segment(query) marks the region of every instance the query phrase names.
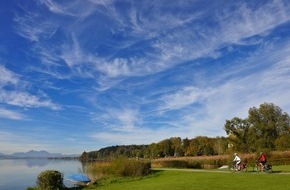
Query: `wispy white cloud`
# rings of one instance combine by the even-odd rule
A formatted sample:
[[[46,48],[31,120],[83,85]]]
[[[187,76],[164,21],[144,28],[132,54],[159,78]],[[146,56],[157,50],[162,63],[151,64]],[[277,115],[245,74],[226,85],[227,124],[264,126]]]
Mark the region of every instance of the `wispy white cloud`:
[[[61,66],[60,62],[61,60],[61,55],[60,57],[58,53],[55,52],[59,51],[58,47],[52,48],[49,47],[49,46],[41,44],[38,44],[38,45],[34,47],[32,51],[35,55],[39,56],[39,58],[43,64],[43,65],[47,66],[45,70],[47,70],[47,68],[51,68],[59,66]]]
[[[55,13],[67,15],[69,15],[71,14],[66,11],[62,9],[64,8],[60,6],[60,5],[53,1],[49,0],[41,0],[40,2],[42,3],[49,8],[49,10]]]
[[[19,92],[15,91],[9,92],[5,91],[1,91],[0,94],[0,102],[5,103],[9,105],[24,107],[30,108],[33,107],[45,107],[50,108],[54,110],[57,110],[61,107],[53,103],[49,100],[41,100],[41,98],[37,96],[29,94],[25,92]]]
[[[151,39],[158,38],[167,33],[167,32],[176,28],[181,28],[185,25],[192,22],[200,17],[203,13],[203,11],[195,9],[179,11],[177,11],[179,7],[185,7],[188,2],[177,2],[174,4],[166,4],[161,1],[156,2],[144,2],[139,5],[132,3],[131,8],[128,12],[129,21],[128,26],[132,27],[132,34],[134,35],[141,36],[146,39]],[[194,6],[195,2],[190,2],[191,5]],[[175,14],[171,14],[174,9]]]
[[[13,85],[18,85],[19,81],[19,77],[14,73],[4,67],[5,66],[0,65],[0,87],[2,87],[10,84]]]
[[[128,131],[121,133],[112,132],[108,131],[103,132],[99,132],[88,135],[88,137],[95,139],[100,145],[99,149],[100,148],[104,147],[103,142],[106,142],[106,146],[111,145],[120,145],[139,144],[147,144],[160,141],[167,138],[173,134],[174,134],[179,137],[180,133],[176,133],[175,129],[173,131],[167,128],[166,130],[155,129],[153,130],[146,128],[140,128],[132,131]]]
[[[239,8],[232,11],[225,12],[223,15],[218,17],[220,27],[220,31],[222,39],[225,42],[235,43],[239,43],[243,40],[250,37],[257,35],[265,35],[273,29],[278,26],[289,21],[290,17],[289,12],[290,8],[289,4],[284,1],[271,1],[273,2],[265,3],[261,4],[261,6],[253,8],[248,5],[244,4],[238,4]]]
[[[96,8],[93,6],[96,4],[89,2],[91,1],[77,1],[73,0],[68,2],[62,2],[62,3],[50,0],[42,0],[39,2],[46,6],[49,10],[50,11],[56,14],[64,15],[69,16],[75,17],[79,19],[84,19],[90,15]]]
[[[122,128],[128,131],[129,130],[134,130],[136,124],[141,122],[141,118],[139,117],[138,116],[138,112],[134,110],[130,109],[126,109],[121,112],[119,112],[116,114],[117,118],[118,119],[120,124],[121,124]]]
[[[31,107],[46,107],[55,110],[57,110],[61,108],[59,105],[52,103],[52,101],[48,99],[47,95],[40,93],[41,97],[34,95],[33,95],[28,92],[27,92],[25,88],[27,87],[29,82],[22,80],[21,77],[4,67],[5,66],[0,65],[0,102],[4,104],[9,105],[24,107],[30,108]],[[20,114],[16,114],[16,112],[6,110],[2,110],[2,116],[7,115],[9,118],[20,119],[22,115]],[[7,90],[6,87],[9,85],[11,90]],[[10,115],[11,117],[8,116]]]
[[[54,22],[49,22],[44,19],[41,15],[40,13],[35,13],[27,11],[26,15],[24,16],[16,16],[15,15],[14,20],[17,24],[16,29],[16,33],[24,38],[29,40],[33,42],[38,42],[42,39],[45,38],[49,38],[54,35],[57,30],[57,24],[56,26]]]
[[[80,46],[78,41],[75,36],[73,34],[71,39],[72,41],[73,42],[64,44],[62,48],[61,49],[61,57],[67,65],[69,67],[72,69],[74,68],[72,67],[77,67],[77,66],[86,64],[86,63],[88,60],[88,55],[85,54]]]
[[[106,129],[117,132],[125,132],[132,131],[136,130],[138,125],[139,126],[142,122],[142,118],[137,110],[133,109],[125,108],[121,108],[123,109],[109,109],[103,110],[107,112],[102,114],[96,114],[98,115],[92,114],[92,120],[102,124],[102,125],[106,127]]]
[[[188,106],[195,103],[204,103],[204,102],[207,98],[213,94],[212,90],[208,89],[200,89],[196,87],[188,86],[183,88],[182,88],[176,92],[173,92],[175,93],[165,95],[161,98],[164,103],[164,104],[161,109],[168,109],[170,110],[184,108],[182,107]]]
[[[278,26],[289,21],[290,17],[289,12],[290,6],[286,3],[277,1],[276,3],[263,4],[257,9],[252,9],[245,4],[236,4],[239,5],[236,9],[225,11],[227,12],[222,13],[217,10],[214,13],[218,18],[212,18],[213,26],[212,28],[205,27],[205,24],[197,22],[193,22],[193,27],[181,28],[164,36],[156,41],[153,45],[157,52],[159,52],[162,60],[169,62],[173,61],[179,64],[186,61],[207,57],[218,57],[223,56],[217,53],[221,48],[226,47],[231,44],[241,44],[245,45],[247,39],[259,35],[265,36]],[[254,40],[250,40],[248,43],[252,44]]]
[[[0,117],[2,118],[16,120],[22,120],[26,118],[27,116],[24,115],[24,114],[10,110],[6,109],[0,108]]]
[[[158,65],[155,63],[150,64],[149,65],[148,60],[142,58],[134,57],[130,57],[126,58],[117,58],[101,63],[97,66],[98,70],[104,74],[106,76],[110,78],[121,77],[123,77],[142,76],[153,72],[153,68],[154,68],[158,69]]]

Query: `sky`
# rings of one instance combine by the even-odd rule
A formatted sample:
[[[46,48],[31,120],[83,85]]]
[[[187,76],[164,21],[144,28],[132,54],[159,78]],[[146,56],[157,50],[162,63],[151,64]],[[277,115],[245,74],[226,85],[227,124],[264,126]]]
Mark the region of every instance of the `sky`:
[[[261,1],[199,0],[36,0],[23,1],[14,0],[1,0],[0,5],[0,153],[25,152],[31,150],[44,150],[55,153],[73,154],[96,150],[107,146],[156,143],[169,137],[193,138],[199,136],[217,137],[226,135],[224,128],[225,121],[235,117],[246,118],[250,107],[258,107],[263,103],[273,103],[278,106],[285,112],[290,113],[290,1],[286,0]]]

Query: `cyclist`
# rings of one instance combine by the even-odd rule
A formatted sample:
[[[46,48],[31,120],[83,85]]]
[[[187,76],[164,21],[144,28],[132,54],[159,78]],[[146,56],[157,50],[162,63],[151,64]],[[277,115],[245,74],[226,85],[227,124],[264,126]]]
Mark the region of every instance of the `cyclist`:
[[[236,168],[236,170],[240,170],[240,167],[241,159],[238,155],[237,153],[234,153],[235,158],[234,158],[233,162],[235,162]]]
[[[260,168],[260,171],[264,170],[264,167],[267,161],[267,159],[264,153],[263,155],[263,152],[260,152],[260,157],[258,159],[258,164]]]

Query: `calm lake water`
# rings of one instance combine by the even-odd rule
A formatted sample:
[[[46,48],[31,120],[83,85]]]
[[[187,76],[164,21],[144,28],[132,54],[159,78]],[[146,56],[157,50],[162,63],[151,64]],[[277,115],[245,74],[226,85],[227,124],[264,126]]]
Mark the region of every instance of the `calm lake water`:
[[[79,173],[83,171],[81,162],[74,160],[64,160],[56,159],[58,160],[44,159],[0,159],[0,190],[24,190],[28,187],[31,187],[36,185],[37,176],[43,171],[48,169],[55,170],[59,171],[64,174],[64,183],[68,188],[73,186],[68,182],[67,177],[75,173]]]

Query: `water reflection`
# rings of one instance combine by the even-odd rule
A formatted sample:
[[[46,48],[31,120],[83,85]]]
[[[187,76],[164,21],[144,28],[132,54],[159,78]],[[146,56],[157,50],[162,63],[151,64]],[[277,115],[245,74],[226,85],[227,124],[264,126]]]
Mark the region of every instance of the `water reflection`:
[[[49,162],[49,160],[47,159],[38,159],[40,160],[32,159],[29,159],[25,160],[25,162],[26,166],[30,168],[33,167],[42,167],[46,166]]]
[[[83,171],[83,167],[81,163],[77,160],[68,160],[46,159],[5,159],[1,160],[0,158],[0,190],[21,190],[25,189],[30,186],[35,186],[38,174],[45,170],[57,170],[64,174],[64,182],[66,186],[69,186],[66,179],[69,175]]]

